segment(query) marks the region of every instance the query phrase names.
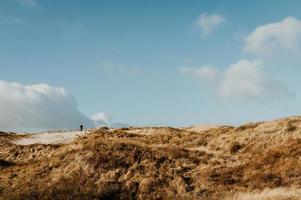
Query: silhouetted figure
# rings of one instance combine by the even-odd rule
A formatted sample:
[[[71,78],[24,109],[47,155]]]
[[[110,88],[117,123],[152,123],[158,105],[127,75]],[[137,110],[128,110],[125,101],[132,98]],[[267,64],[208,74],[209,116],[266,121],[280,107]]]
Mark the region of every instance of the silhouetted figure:
[[[83,125],[80,125],[80,131],[83,131]]]

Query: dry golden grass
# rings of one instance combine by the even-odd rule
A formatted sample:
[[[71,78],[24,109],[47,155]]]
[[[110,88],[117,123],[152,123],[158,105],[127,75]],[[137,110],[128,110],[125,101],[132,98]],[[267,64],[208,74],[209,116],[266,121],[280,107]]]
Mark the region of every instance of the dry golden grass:
[[[220,199],[243,200],[273,200],[300,199],[301,177],[301,118],[293,117],[275,121],[258,123],[252,123],[237,127],[224,126],[204,128],[199,126],[179,129],[167,127],[155,128],[136,128],[109,130],[100,129],[82,137],[72,143],[57,145],[43,145],[39,144],[24,146],[13,145],[10,141],[18,136],[0,134],[0,199],[10,200],[27,199],[186,199],[198,199],[215,200]]]

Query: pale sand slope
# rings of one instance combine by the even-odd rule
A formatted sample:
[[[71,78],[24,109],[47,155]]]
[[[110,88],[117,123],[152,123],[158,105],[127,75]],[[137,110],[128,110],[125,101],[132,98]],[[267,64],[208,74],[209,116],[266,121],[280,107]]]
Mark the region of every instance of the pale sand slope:
[[[81,136],[86,134],[90,132],[90,130],[85,130],[87,131],[75,131],[47,132],[38,133],[32,134],[28,134],[28,137],[22,138],[18,140],[15,140],[14,143],[18,145],[22,145],[39,144],[54,144],[67,143],[72,141]]]
[[[72,141],[79,137],[88,133],[92,131],[94,129],[87,129],[89,130],[81,131],[65,131],[51,132],[31,133],[25,134],[27,137],[21,138],[17,140],[11,141],[14,143],[18,145],[22,145],[41,144],[56,144],[67,143]],[[197,131],[195,132],[205,131],[216,128],[218,128],[221,126],[213,125],[197,125],[192,127],[184,128],[185,129],[191,131]],[[135,128],[131,130],[128,131],[128,132],[145,135],[151,134],[155,133],[153,132],[158,128],[154,128],[150,127],[148,128]],[[23,132],[22,135],[24,135],[24,134]]]

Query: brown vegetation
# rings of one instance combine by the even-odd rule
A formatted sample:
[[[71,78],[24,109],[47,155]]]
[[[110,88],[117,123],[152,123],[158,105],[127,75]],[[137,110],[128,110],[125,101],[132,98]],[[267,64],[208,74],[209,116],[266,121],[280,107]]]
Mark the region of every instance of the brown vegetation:
[[[20,136],[8,134],[0,134],[0,199],[10,200],[27,199],[189,199],[200,199],[213,200],[217,199],[250,200],[256,199],[261,200],[275,199],[276,200],[301,199],[300,189],[301,185],[301,118],[293,117],[276,121],[247,124],[237,128],[228,126],[212,127],[208,129],[188,128],[179,129],[166,127],[158,128],[135,128],[110,130],[100,129],[82,137],[72,143],[57,145],[43,145],[39,144],[23,146],[14,145],[10,141]]]

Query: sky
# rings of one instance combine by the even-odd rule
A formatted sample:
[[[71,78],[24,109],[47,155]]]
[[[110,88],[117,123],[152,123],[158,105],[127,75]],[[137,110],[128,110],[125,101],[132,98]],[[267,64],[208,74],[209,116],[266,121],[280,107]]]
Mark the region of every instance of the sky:
[[[252,121],[270,120],[293,115],[298,115],[301,111],[301,12],[301,2],[296,0],[281,1],[277,0],[238,1],[234,0],[192,0],[188,1],[176,0],[130,0],[126,1],[120,0],[0,0],[0,130],[28,131],[66,129],[74,129],[83,123],[86,127],[123,124],[143,126],[188,126],[196,124],[229,124],[236,125]]]

